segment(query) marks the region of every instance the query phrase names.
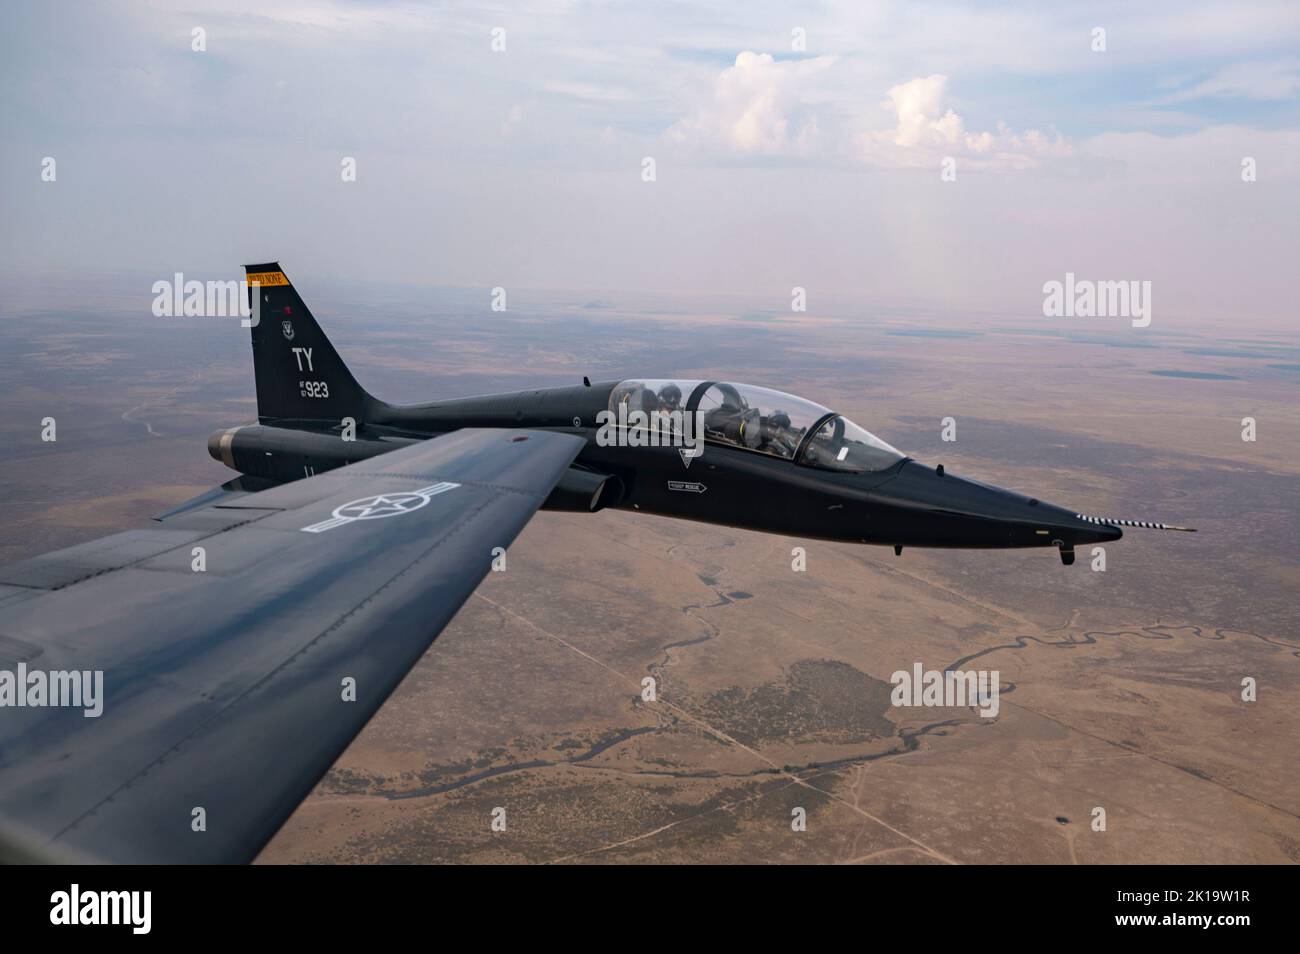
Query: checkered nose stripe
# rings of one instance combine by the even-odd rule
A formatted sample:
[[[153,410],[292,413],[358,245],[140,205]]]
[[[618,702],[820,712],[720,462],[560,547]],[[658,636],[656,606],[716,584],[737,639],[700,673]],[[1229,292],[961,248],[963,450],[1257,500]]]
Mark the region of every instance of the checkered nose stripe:
[[[1180,526],[1168,525],[1158,522],[1140,521],[1112,518],[1095,517],[1082,514],[1075,514],[1076,518],[1091,523],[1099,525],[1165,530],[1175,531],[1194,532],[1193,528]]]
[[[1165,524],[1154,522],[1138,521],[1113,518],[1101,518],[1076,513],[1076,517],[1091,523],[1102,525],[1127,526],[1154,529],[1170,529]]]

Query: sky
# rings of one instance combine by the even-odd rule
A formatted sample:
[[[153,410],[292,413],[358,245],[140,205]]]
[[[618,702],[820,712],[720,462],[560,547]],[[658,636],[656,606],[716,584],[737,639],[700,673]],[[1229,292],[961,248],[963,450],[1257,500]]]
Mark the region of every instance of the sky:
[[[989,2],[550,2],[509,4],[318,2],[7,3],[0,39],[0,276],[115,273],[229,279],[246,263],[279,260],[295,281],[319,277],[485,288],[518,288],[734,295],[787,308],[793,286],[805,288],[810,312],[824,301],[1037,312],[1049,280],[1151,281],[1154,315],[1199,315],[1261,327],[1295,327],[1297,224],[1300,220],[1300,3],[1258,0],[1072,4]]]

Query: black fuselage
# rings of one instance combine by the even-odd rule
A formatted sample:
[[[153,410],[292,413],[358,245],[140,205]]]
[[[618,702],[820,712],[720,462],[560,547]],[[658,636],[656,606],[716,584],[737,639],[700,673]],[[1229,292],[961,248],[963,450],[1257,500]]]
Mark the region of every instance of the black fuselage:
[[[601,446],[598,415],[609,408],[616,382],[522,391],[400,407],[374,402],[350,441],[341,439],[341,427],[314,421],[263,418],[260,424],[214,433],[209,445],[213,456],[245,475],[277,481],[292,480],[464,427],[511,427],[561,431],[582,436],[588,441],[569,475],[548,501],[549,509],[596,510],[606,506],[800,537],[892,546],[979,548],[1058,547],[1065,562],[1072,562],[1074,545],[1117,540],[1123,533],[1116,527],[1092,522],[1071,511],[904,459],[882,470],[859,473],[821,469],[744,447],[706,440],[701,455],[689,460],[676,446]]]

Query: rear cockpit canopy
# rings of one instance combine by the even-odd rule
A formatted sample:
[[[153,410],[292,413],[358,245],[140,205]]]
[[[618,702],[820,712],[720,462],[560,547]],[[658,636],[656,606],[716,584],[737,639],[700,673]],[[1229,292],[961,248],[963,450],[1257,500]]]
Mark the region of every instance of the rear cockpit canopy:
[[[685,414],[699,412],[705,442],[737,447],[822,469],[861,472],[885,470],[905,458],[901,453],[854,423],[822,406],[793,395],[753,385],[707,381],[658,379],[622,381],[610,392],[609,408],[619,425],[681,434]]]

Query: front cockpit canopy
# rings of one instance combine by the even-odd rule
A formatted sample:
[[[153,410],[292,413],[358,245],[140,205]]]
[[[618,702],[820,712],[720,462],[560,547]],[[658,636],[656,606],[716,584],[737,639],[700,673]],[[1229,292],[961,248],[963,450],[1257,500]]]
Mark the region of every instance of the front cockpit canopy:
[[[658,379],[621,381],[611,392],[609,407],[619,425],[680,434],[685,424],[684,414],[700,413],[704,440],[762,453],[822,469],[861,472],[884,470],[904,459],[904,455],[856,424],[820,405],[786,393],[751,385],[720,382]]]

